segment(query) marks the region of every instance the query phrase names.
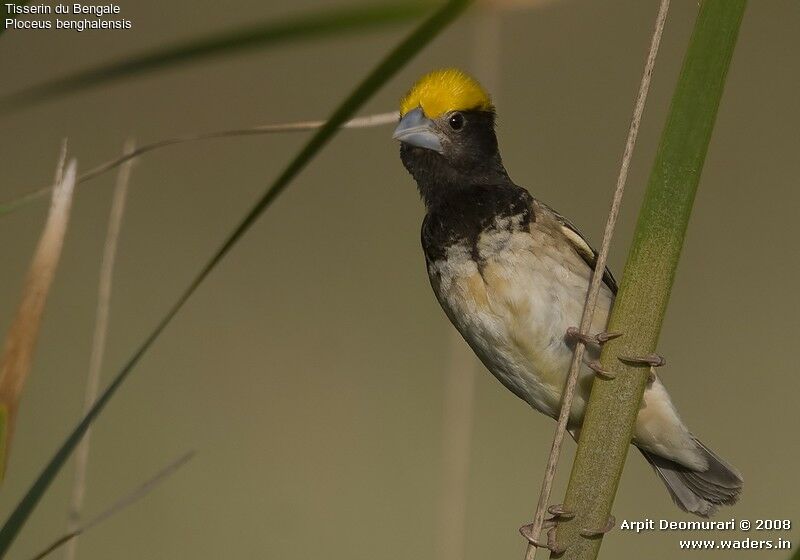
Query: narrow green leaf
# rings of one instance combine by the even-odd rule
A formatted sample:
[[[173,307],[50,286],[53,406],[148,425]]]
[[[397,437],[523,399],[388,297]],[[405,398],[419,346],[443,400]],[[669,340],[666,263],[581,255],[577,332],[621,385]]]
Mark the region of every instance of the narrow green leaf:
[[[142,357],[209,274],[271,204],[299,173],[336,133],[340,125],[351,117],[369,98],[458,15],[467,7],[471,0],[449,0],[397,46],[378,64],[333,113],[324,126],[320,128],[256,203],[210,259],[150,334],[116,375],[110,384],[72,432],[40,474],[0,530],[0,558],[3,558],[29,516],[89,426],[100,413]]]
[[[398,23],[421,17],[431,6],[431,2],[422,0],[408,0],[397,3],[331,9],[317,13],[259,24],[202,37],[82,71],[34,85],[0,97],[0,114],[12,112],[17,109],[114,81],[166,68],[199,61],[212,57],[231,54],[249,49],[269,47],[289,42],[358,31],[364,29]]]
[[[565,508],[575,512],[575,517],[559,523],[556,538],[558,545],[566,548],[562,560],[591,560],[597,557],[603,535],[583,536],[580,530],[604,526],[608,520],[631,440],[634,426],[650,370],[643,365],[625,365],[618,356],[643,356],[655,351],[700,177],[745,7],[745,0],[704,0],[701,5],[676,88],[642,205],[619,292],[606,330],[625,334],[603,346],[601,367],[616,373],[614,380],[595,379],[581,430],[579,443],[564,503]]]
[[[0,36],[6,31],[5,21],[8,19],[16,19],[16,15],[9,13],[7,5],[12,4],[18,6],[24,6],[30,3],[30,0],[26,0],[7,2],[4,0],[2,3],[0,14],[2,15],[2,24],[0,27]]]

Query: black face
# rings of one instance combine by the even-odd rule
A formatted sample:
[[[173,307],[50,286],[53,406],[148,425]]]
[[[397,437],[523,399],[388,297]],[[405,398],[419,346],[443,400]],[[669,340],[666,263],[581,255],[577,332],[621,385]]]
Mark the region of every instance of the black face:
[[[401,158],[406,168],[416,180],[424,198],[429,202],[448,188],[496,181],[507,177],[498,152],[498,145],[495,133],[495,114],[488,111],[470,110],[451,112],[431,121],[441,144],[441,154],[429,149],[417,147],[406,143],[401,143]]]
[[[433,120],[439,134],[443,150],[441,156],[453,167],[463,169],[474,169],[483,166],[497,154],[498,148],[494,127],[495,123],[495,118],[492,112],[473,110],[469,111],[453,111]]]

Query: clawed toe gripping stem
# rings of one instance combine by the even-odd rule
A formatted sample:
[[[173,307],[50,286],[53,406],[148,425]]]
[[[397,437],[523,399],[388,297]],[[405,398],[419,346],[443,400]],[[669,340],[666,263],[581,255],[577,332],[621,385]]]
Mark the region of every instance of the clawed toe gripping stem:
[[[580,535],[586,538],[589,538],[601,536],[611,531],[615,527],[616,523],[615,517],[612,515],[610,515],[606,523],[606,525],[601,528],[597,529],[584,529],[580,531]]]
[[[619,360],[625,363],[633,365],[646,365],[652,367],[661,367],[667,364],[664,357],[656,353],[651,353],[644,356],[619,356]]]
[[[556,525],[554,520],[550,519],[545,522],[545,528],[548,528],[547,533],[547,541],[543,542],[537,538],[532,533],[532,523],[524,525],[519,529],[520,532],[534,547],[547,549],[554,554],[562,554],[567,549],[564,547],[560,547],[557,545],[555,536],[556,530]]]
[[[563,553],[567,548],[563,546],[559,546],[556,540],[556,533],[557,523],[561,520],[567,520],[575,517],[575,512],[567,509],[561,504],[556,504],[549,507],[547,510],[553,517],[545,521],[543,528],[547,528],[547,539],[545,543],[531,533],[533,524],[527,524],[520,527],[519,531],[530,543],[538,548],[544,548],[557,555]],[[616,526],[616,521],[615,516],[611,515],[604,526],[598,529],[583,529],[578,533],[585,538],[592,538],[601,536],[611,531]]]
[[[620,356],[618,359],[624,363],[635,365],[645,365],[649,367],[648,383],[653,383],[657,377],[655,370],[654,368],[666,366],[666,361],[664,357],[656,353],[651,353],[644,356]]]
[[[593,335],[582,333],[577,327],[569,327],[566,332],[567,338],[581,341],[587,345],[596,345],[601,346],[609,341],[622,336],[622,333],[616,332],[608,332],[604,331]]]
[[[634,356],[620,356],[618,359],[624,363],[636,365],[646,365],[650,367],[648,382],[651,383],[656,380],[656,375],[654,368],[665,366],[666,362],[664,357],[656,353],[652,353],[647,355],[638,357]],[[608,379],[615,379],[616,373],[610,370],[603,368],[598,359],[587,362],[587,366],[599,376]]]
[[[613,371],[603,368],[599,361],[600,360],[592,360],[587,363],[587,366],[599,376],[608,379],[613,379],[617,376]]]
[[[547,512],[552,515],[554,520],[559,519],[571,519],[575,517],[575,512],[566,508],[565,508],[563,504],[555,504],[548,507]]]
[[[623,335],[619,332],[609,332],[605,331],[592,335],[582,333],[577,327],[569,327],[566,332],[566,338],[573,340],[578,340],[587,345],[601,346],[610,341]],[[603,368],[598,360],[591,360],[586,364],[590,369],[594,371],[597,375],[606,379],[614,379],[615,373],[607,369]]]
[[[592,345],[601,346],[609,341],[622,336],[622,332],[609,332],[605,331],[592,335],[582,333],[577,327],[569,327],[566,332],[566,338],[574,340],[578,340],[582,342],[586,345]],[[632,365],[644,365],[650,367],[650,373],[648,379],[648,383],[652,383],[656,378],[655,368],[664,366],[666,362],[665,358],[659,354],[655,353],[651,353],[643,356],[619,356],[618,359],[624,363]],[[607,379],[615,379],[616,373],[603,367],[598,359],[588,361],[586,365],[600,377]]]

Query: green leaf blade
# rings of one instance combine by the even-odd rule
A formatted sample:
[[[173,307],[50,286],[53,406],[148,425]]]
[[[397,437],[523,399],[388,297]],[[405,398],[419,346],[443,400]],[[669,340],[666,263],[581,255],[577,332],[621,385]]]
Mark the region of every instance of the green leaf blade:
[[[472,0],[448,0],[383,59],[333,113],[324,126],[320,128],[266,191],[201,270],[145,340],[117,374],[95,403],[57,451],[23,497],[0,530],[0,558],[4,557],[30,515],[88,428],[101,412],[144,355],[181,309],[186,302],[225,256],[298,174],[338,131],[341,124],[350,118],[371,96],[468,6]]]
[[[430,8],[432,2],[421,0],[411,0],[392,4],[367,5],[326,10],[322,12],[240,28],[161,48],[41,83],[0,97],[0,114],[9,112],[101,85],[164,69],[259,48],[265,48],[302,40],[308,40],[407,22],[423,16]]]

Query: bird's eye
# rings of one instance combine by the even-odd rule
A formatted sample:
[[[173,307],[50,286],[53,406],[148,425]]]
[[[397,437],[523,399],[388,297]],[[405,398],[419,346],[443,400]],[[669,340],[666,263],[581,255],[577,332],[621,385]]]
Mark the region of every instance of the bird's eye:
[[[462,114],[458,112],[455,112],[449,117],[448,122],[449,126],[454,130],[459,130],[463,127],[464,123],[464,118]]]

